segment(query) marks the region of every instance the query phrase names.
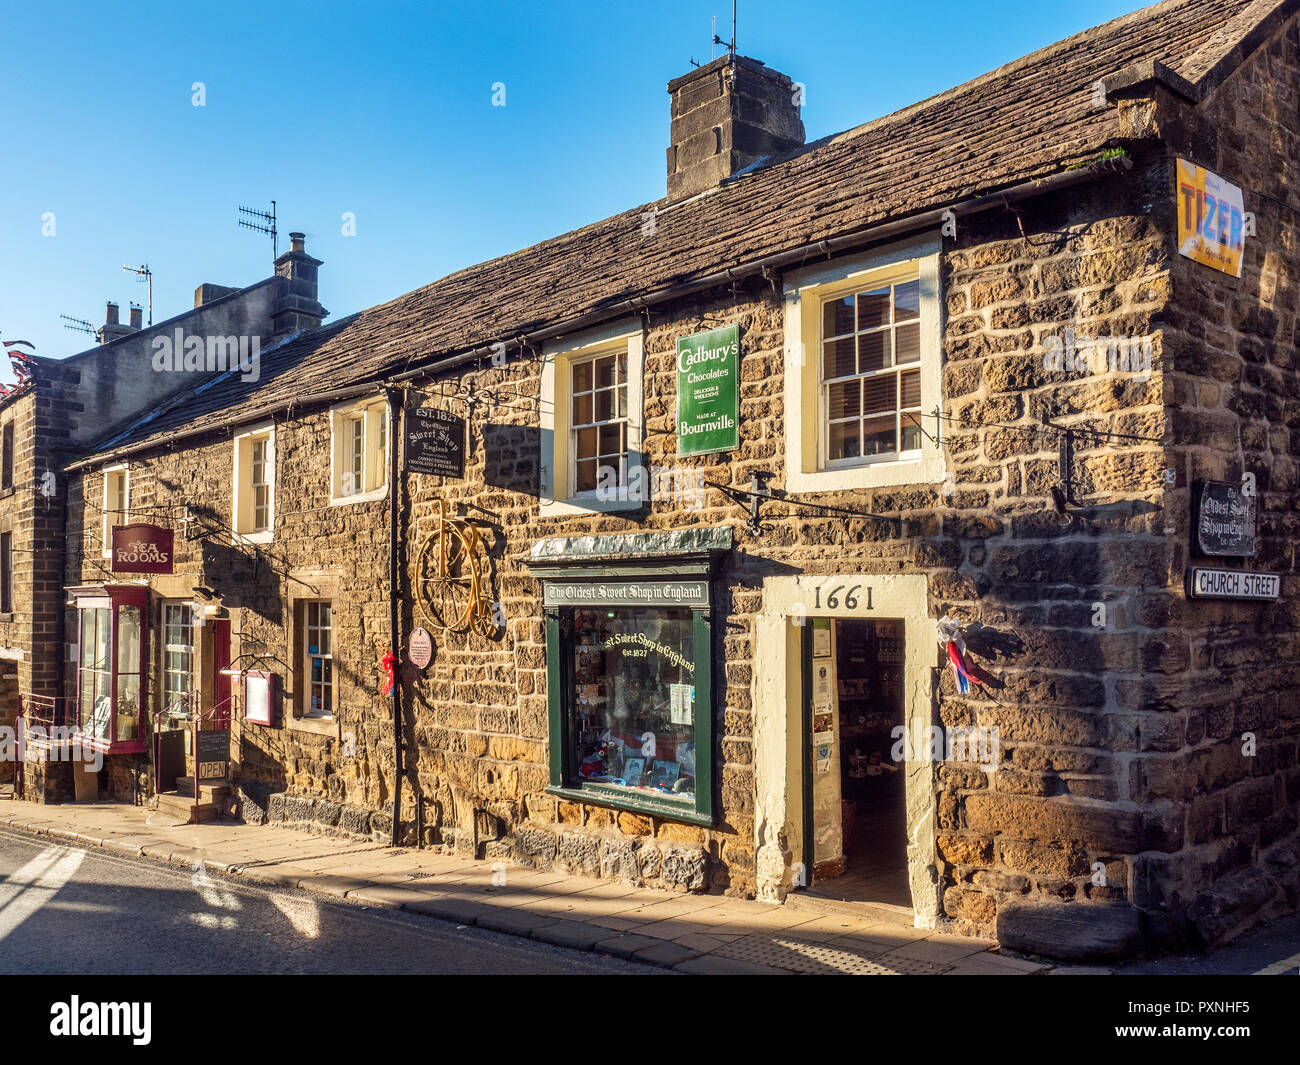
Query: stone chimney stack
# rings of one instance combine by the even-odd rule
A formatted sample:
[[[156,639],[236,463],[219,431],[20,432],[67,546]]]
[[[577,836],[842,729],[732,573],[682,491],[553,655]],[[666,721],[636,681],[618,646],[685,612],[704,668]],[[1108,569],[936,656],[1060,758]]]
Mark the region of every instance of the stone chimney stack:
[[[238,288],[210,283],[204,283],[195,288],[194,299],[194,307],[198,308],[216,300],[240,291]]]
[[[109,343],[116,339],[136,331],[140,328],[136,316],[138,312],[133,312],[131,325],[121,324],[119,318],[119,304],[109,301],[106,306],[106,314],[105,323],[98,332],[98,340],[101,345]]]
[[[670,146],[667,152],[667,190],[669,199],[683,199],[719,185],[723,180],[761,160],[803,146],[805,135],[796,88],[790,78],[751,58],[727,54],[667,84],[671,100]]]
[[[291,249],[276,260],[277,290],[274,310],[272,315],[273,335],[277,338],[303,330],[317,328],[328,313],[318,301],[318,268],[323,263],[305,252],[305,234],[293,231],[290,235]]]
[[[141,329],[143,325],[143,309],[139,306],[132,305],[129,309],[130,319],[130,327],[133,331],[137,331]]]

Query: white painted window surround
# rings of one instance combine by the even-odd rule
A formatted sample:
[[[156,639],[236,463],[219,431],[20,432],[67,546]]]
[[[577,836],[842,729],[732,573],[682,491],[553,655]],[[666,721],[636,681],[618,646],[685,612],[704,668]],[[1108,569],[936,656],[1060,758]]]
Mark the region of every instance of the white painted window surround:
[[[942,448],[934,443],[934,409],[941,406],[942,353],[939,266],[940,239],[928,237],[894,245],[869,254],[826,263],[787,273],[784,283],[784,381],[786,452],[786,491],[797,493],[828,492],[944,482],[946,474]],[[830,466],[825,460],[821,378],[821,307],[827,300],[910,276],[920,281],[921,408],[924,414],[921,454],[883,460],[877,456],[853,462],[841,460]]]
[[[112,558],[112,528],[116,525],[125,525],[129,523],[129,495],[130,489],[128,468],[125,464],[105,467],[102,518],[102,558]]]
[[[245,543],[269,543],[273,541],[277,490],[275,434],[273,423],[264,423],[235,436],[233,462],[233,530]],[[265,464],[268,487],[266,528],[254,531],[253,444],[259,441],[265,441]]]
[[[596,494],[573,492],[569,436],[570,432],[572,362],[597,355],[626,350],[627,358],[627,464],[629,471],[642,464],[644,363],[642,327],[637,319],[626,319],[547,343],[543,349],[540,404],[540,513],[542,517],[612,512],[637,509],[643,504],[636,491],[607,492],[615,498],[598,498]]]
[[[354,504],[382,498],[387,494],[388,468],[388,413],[386,399],[379,397],[337,405],[330,410],[331,441],[330,462],[331,506]],[[354,447],[360,443],[361,469],[359,475],[355,472]],[[360,441],[355,435],[360,425]]]

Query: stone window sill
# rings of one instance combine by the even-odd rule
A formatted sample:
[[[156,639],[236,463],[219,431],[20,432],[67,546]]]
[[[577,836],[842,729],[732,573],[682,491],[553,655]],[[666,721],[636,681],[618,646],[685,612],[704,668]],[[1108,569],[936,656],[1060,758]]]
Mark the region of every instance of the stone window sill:
[[[290,729],[338,738],[339,732],[338,720],[333,716],[302,716],[291,713],[285,720]]]
[[[387,495],[387,484],[368,491],[347,496],[333,496],[330,503],[331,507],[337,507],[360,503],[364,503],[384,499]]]

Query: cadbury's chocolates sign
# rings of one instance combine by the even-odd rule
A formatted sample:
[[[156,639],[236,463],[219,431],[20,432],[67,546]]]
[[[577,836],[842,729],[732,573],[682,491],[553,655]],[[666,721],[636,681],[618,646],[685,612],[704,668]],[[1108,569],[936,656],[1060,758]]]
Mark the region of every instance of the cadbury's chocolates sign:
[[[173,574],[174,535],[172,530],[143,523],[112,527],[112,549],[111,568],[116,573]]]

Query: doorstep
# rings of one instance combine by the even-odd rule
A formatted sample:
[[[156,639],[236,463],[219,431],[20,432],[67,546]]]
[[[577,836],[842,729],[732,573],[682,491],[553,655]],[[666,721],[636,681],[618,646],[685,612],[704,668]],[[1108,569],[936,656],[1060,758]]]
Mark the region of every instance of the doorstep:
[[[47,805],[0,799],[0,825],[81,846],[192,867],[210,865],[236,878],[299,889],[376,908],[397,909],[585,951],[607,954],[691,974],[1021,975],[1046,971],[1048,967],[994,953],[989,941],[940,934],[859,913],[834,913],[711,895],[682,894],[456,856],[301,833],[293,829],[222,821],[182,826],[149,825],[147,808],[115,803]]]

